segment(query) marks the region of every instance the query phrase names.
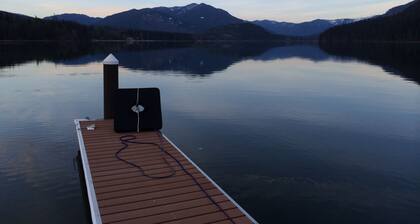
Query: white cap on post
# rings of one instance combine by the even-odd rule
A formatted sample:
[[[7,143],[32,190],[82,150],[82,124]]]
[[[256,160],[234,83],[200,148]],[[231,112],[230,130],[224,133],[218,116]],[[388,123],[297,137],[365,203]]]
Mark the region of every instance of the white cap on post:
[[[118,72],[119,67],[119,63],[118,59],[116,59],[114,55],[110,54],[104,59],[103,64],[103,70],[104,98],[104,118],[106,119],[110,119],[114,118],[115,111],[115,102],[114,97],[115,99],[114,93],[118,90],[119,86],[119,82],[118,78],[119,70]]]
[[[112,54],[110,54],[104,59],[103,64],[106,65],[118,65],[119,63],[118,59]]]

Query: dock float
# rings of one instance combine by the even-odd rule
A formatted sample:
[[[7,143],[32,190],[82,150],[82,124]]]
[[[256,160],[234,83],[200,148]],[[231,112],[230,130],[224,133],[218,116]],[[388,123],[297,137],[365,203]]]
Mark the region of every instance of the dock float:
[[[136,136],[137,140],[157,143],[175,158],[167,157],[167,161],[171,167],[162,160],[163,153],[156,147],[149,145],[132,145],[119,155],[125,160],[142,167],[142,174],[139,169],[119,160],[115,155],[122,146],[120,140],[121,134],[114,132],[113,127],[113,120],[75,120],[82,164],[90,210],[91,219],[93,224],[109,224],[113,223],[124,224],[156,224],[160,223],[171,224],[195,224],[214,223],[221,224],[258,223],[242,208],[172,142],[164,135],[160,136],[158,132],[129,133]],[[174,171],[174,175],[167,178],[150,178],[146,176],[164,176]],[[95,125],[94,130],[88,130],[87,126]],[[183,165],[178,164],[176,160]]]

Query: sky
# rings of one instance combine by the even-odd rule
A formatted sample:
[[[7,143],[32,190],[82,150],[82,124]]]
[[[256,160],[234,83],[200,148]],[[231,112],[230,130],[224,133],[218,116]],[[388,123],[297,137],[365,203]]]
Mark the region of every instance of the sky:
[[[202,0],[195,3],[204,3],[227,10],[233,15],[242,19],[250,20],[265,19],[293,22],[301,22],[316,19],[361,18],[383,13],[392,7],[410,2],[412,0]],[[102,17],[133,8],[139,9],[141,8],[161,6],[180,6],[194,3],[194,0],[70,0],[0,0],[0,10],[23,14],[31,16],[43,17],[55,14],[68,13],[79,13],[88,15]]]

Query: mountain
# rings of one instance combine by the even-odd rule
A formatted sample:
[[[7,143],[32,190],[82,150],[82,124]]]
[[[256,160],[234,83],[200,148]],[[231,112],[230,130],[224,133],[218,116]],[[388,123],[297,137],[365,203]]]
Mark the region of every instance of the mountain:
[[[130,10],[111,15],[106,17],[97,23],[96,25],[102,26],[106,26],[118,28],[131,29],[152,30],[156,31],[175,32],[187,32],[181,26],[180,28],[181,23],[176,18],[172,18],[170,15],[160,12],[156,10],[147,8],[139,10],[135,9]]]
[[[395,8],[388,11],[388,15],[379,16],[350,24],[334,27],[326,31],[320,35],[320,42],[354,42],[377,41],[420,41],[420,0],[416,0],[406,5]]]
[[[412,2],[392,8],[385,13],[384,16],[390,16],[395,15],[401,12],[402,12],[412,5],[415,1],[412,1]]]
[[[253,21],[253,23],[260,26],[273,33],[282,35],[303,37],[304,36],[317,36],[321,33],[330,28],[339,25],[348,24],[353,22],[357,20],[351,19],[346,19],[328,20],[318,19],[311,21],[307,22],[299,23],[279,22],[270,20],[259,20]]]
[[[155,10],[165,13],[175,18],[181,22],[181,27],[192,32],[203,32],[215,27],[225,26],[227,25],[234,24],[243,23],[244,21],[240,19],[233,16],[226,11],[221,9],[216,8],[212,6],[201,3],[202,4],[194,4],[196,3],[181,7],[169,7],[171,8],[161,7],[155,8]]]
[[[139,9],[133,9],[108,16],[102,19],[75,14],[68,14],[58,15],[51,17],[46,17],[47,20],[63,20],[92,25],[95,27],[110,27],[116,29],[133,30],[144,30],[158,32],[183,33],[194,35],[196,39],[201,40],[256,40],[281,39],[282,37],[273,34],[258,26],[235,17],[225,11],[206,4],[194,4],[178,7],[162,7]]]
[[[171,41],[178,40],[194,41],[194,36],[190,34],[174,33],[161,32],[151,31],[131,30],[113,28],[92,26],[88,26],[72,22],[65,21],[40,19],[22,15],[0,11],[0,40],[49,40],[72,41],[110,40],[124,40],[128,39],[143,40],[167,40]]]
[[[73,22],[52,19],[41,19],[0,11],[0,40],[54,40],[77,41],[104,40],[125,40],[129,39],[138,40],[156,40],[175,41],[180,40],[193,42],[203,40],[278,40],[283,38],[270,33],[264,29],[251,23],[243,22],[210,28],[204,32],[194,34],[190,33],[184,33],[153,31],[147,31],[136,29],[128,29],[99,26],[88,26]],[[187,13],[181,11],[178,13]]]
[[[64,21],[68,21],[78,23],[84,25],[93,25],[97,23],[102,19],[98,17],[90,17],[86,15],[80,14],[71,13],[67,13],[65,14],[55,15],[43,18],[47,20]]]
[[[203,3],[199,4],[194,3],[185,6],[169,7],[161,7],[138,9],[133,9],[108,16],[104,18],[92,17],[80,14],[63,14],[46,17],[43,19],[75,22],[85,25],[90,25],[107,26],[116,28],[145,30],[170,32],[193,33],[204,33],[213,28],[248,22],[233,16],[226,11]],[[356,21],[351,19],[325,20],[318,19],[312,21],[300,23],[279,22],[267,20],[259,20],[252,22],[275,34],[300,37],[305,36],[317,36],[322,32],[334,26],[350,23]]]
[[[162,7],[139,9],[133,9],[108,16],[102,19],[79,14],[64,14],[45,17],[45,19],[52,20],[58,20],[76,22],[85,25],[107,26],[117,28],[156,31],[171,32],[194,33],[200,33],[219,26],[242,23],[244,21],[233,16],[226,11],[204,4],[197,4],[193,3],[186,6],[176,7]]]
[[[48,21],[18,14],[0,11],[0,40],[86,40],[91,38],[90,33],[87,27],[79,24],[69,22],[55,21]]]

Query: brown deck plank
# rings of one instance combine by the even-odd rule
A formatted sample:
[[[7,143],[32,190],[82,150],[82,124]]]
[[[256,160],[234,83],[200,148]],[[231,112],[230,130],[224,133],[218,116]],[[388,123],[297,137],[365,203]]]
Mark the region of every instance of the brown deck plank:
[[[84,121],[80,122],[84,145],[89,163],[92,179],[102,223],[141,223],[145,224],[158,223],[180,223],[184,224],[215,223],[232,223],[229,218],[233,219],[235,223],[252,223],[251,219],[243,212],[198,169],[166,139],[162,138],[155,132],[147,132],[139,134],[134,133],[137,141],[158,143],[181,163],[194,177],[211,197],[229,216],[228,218],[206,195],[196,184],[191,177],[184,172],[175,160],[163,153],[155,146],[131,144],[128,148],[119,154],[121,158],[141,166],[147,175],[160,176],[171,174],[172,170],[164,161],[162,157],[166,158],[170,165],[175,171],[175,175],[169,178],[161,179],[152,179],[145,176],[137,169],[117,159],[114,154],[122,147],[119,138],[123,135],[113,132],[113,120],[104,120],[100,121]],[[87,131],[85,127],[93,123],[96,125],[95,131]]]
[[[166,166],[156,165],[150,166],[150,169],[144,170],[144,171],[147,175],[156,176],[165,176],[170,175],[174,172],[178,175],[184,174],[183,173],[182,169],[172,169]],[[142,178],[146,180],[151,179],[142,175],[142,172],[138,171],[139,172],[127,172],[123,174],[115,174],[107,175],[95,176],[96,180],[99,182],[109,180],[110,178],[114,180],[116,179],[135,178],[144,177]],[[191,173],[196,173],[199,171],[189,166],[187,170]]]
[[[159,206],[142,209],[123,212],[118,213],[109,215],[104,215],[102,220],[106,223],[138,218],[156,215],[188,209],[203,206],[209,205],[212,203],[206,198],[198,198],[200,199],[195,199],[187,201],[170,204]],[[218,203],[227,202],[225,201],[218,201]]]
[[[191,180],[186,180],[184,181],[167,184],[163,184],[155,186],[140,188],[129,189],[111,192],[104,193],[102,194],[98,194],[97,199],[100,200],[104,200],[109,199],[118,198],[135,195],[139,195],[167,190],[186,187],[190,186],[194,186],[196,184]],[[197,180],[201,185],[208,184],[211,183],[205,178],[202,178]]]
[[[187,175],[183,175],[181,176],[177,176],[173,178],[157,180],[151,180],[139,182],[130,183],[130,184],[115,185],[107,187],[103,187],[97,190],[96,193],[98,194],[123,190],[128,189],[138,188],[142,188],[154,186],[167,184],[171,183],[175,183],[183,181],[191,180],[191,178]]]
[[[195,192],[190,192],[183,194],[166,197],[158,199],[147,200],[140,203],[129,203],[121,205],[113,206],[106,207],[101,209],[102,215],[113,214],[128,211],[136,210],[171,204],[203,198],[207,198],[200,190]],[[226,197],[220,193],[214,191],[210,194],[214,201],[221,201],[226,199]]]
[[[196,216],[192,216],[190,217],[172,221],[168,222],[165,222],[165,224],[194,224],[209,223],[216,222],[222,220],[227,220],[227,217],[221,212],[215,212],[213,213],[205,213],[201,215]],[[243,214],[237,209],[229,209],[231,210],[226,210],[227,214],[232,218],[241,217]],[[209,206],[205,208],[205,209],[209,210]]]
[[[204,216],[198,218],[198,216],[215,213],[216,214],[221,214],[218,216],[222,219],[227,219],[222,212],[219,212],[217,207],[213,205],[204,205],[206,206],[201,206],[172,212],[164,213],[156,215],[126,220],[112,223],[127,224],[152,223],[157,223],[168,222],[176,220],[178,221],[175,223],[180,223],[184,224],[188,223],[192,223],[196,224],[198,222],[206,223],[214,221],[209,218]],[[195,218],[194,222],[189,222],[187,221],[192,218]],[[241,213],[236,214],[239,216]]]
[[[129,168],[119,169],[104,171],[94,173],[93,177],[100,177],[114,175],[129,173],[136,173],[140,172],[136,169],[134,168]],[[164,168],[162,169],[158,169],[149,171],[148,173],[151,174],[155,174],[157,175],[162,173],[167,172],[168,168]],[[181,172],[183,170],[180,168],[174,168],[175,171],[177,172],[177,171]],[[198,171],[193,170],[191,169],[193,168],[186,169],[193,173]],[[183,175],[183,173],[181,173],[178,175]]]
[[[241,224],[252,224],[252,220],[251,222],[246,216],[242,216],[242,217],[235,218],[233,219],[234,223]],[[215,224],[231,224],[233,223],[229,220],[225,220],[223,221],[212,223]]]
[[[143,176],[138,172],[133,172],[135,173],[130,173],[125,176],[120,175],[120,176],[116,175],[114,179],[101,179],[101,181],[96,181],[97,187],[124,184],[139,182],[144,181],[148,181],[151,179],[150,178]],[[149,175],[158,176],[163,176],[171,173],[169,169],[165,168],[166,169],[160,169],[147,172]],[[200,173],[199,174],[197,170],[186,169],[189,170],[192,175],[196,177],[196,176],[199,177]],[[177,170],[176,176],[186,175],[187,174],[183,174],[181,170]],[[115,184],[109,184],[110,181],[114,183]],[[95,176],[93,179],[95,180]],[[104,176],[107,177],[109,176]]]

